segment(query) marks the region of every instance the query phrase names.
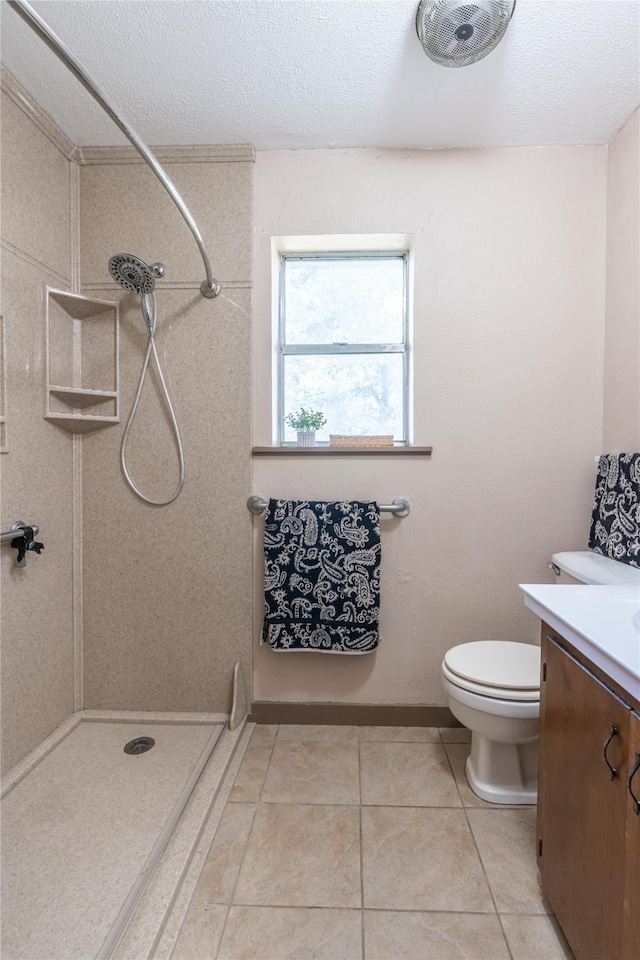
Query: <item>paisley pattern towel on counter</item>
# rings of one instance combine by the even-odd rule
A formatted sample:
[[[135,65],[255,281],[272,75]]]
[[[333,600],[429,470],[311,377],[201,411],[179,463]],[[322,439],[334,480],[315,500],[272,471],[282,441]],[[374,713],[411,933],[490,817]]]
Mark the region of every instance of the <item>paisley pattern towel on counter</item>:
[[[603,454],[599,460],[589,542],[589,547],[596,552],[635,567],[640,567],[640,453]]]
[[[380,542],[379,510],[376,502],[355,502],[291,501],[270,499],[265,522],[265,616],[261,640],[277,651],[313,651],[343,654],[364,654],[376,649],[379,640]]]

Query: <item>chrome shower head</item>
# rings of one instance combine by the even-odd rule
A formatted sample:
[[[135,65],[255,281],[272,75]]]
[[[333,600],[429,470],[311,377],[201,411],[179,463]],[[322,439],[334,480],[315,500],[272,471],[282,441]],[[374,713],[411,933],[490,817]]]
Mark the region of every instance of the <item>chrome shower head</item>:
[[[155,278],[158,274],[150,267],[137,257],[127,254],[116,254],[109,261],[109,269],[112,276],[121,286],[140,295],[153,293],[155,285]]]

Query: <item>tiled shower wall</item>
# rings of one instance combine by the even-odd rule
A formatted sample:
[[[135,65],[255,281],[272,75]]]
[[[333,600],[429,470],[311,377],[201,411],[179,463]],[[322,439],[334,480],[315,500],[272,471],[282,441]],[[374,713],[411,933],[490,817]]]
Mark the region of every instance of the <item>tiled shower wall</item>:
[[[27,569],[15,570],[9,546],[2,548],[2,691],[3,769],[10,768],[79,707],[146,710],[225,711],[230,705],[233,664],[241,661],[248,682],[251,644],[251,519],[244,505],[250,490],[250,347],[252,147],[181,147],[159,152],[160,159],[195,216],[226,299],[204,300],[198,291],[205,272],[191,232],[151,171],[130,148],[85,149],[82,156],[9,74],[3,71],[2,138],[2,305],[6,333],[7,453],[0,456],[3,530],[15,519],[39,524],[46,551],[29,557]],[[45,368],[45,286],[121,302],[121,423],[77,438],[43,420]],[[118,450],[146,348],[138,301],[111,281],[107,266],[111,255],[124,252],[167,264],[167,278],[158,284],[158,348],[181,428],[187,465],[185,486],[176,503],[162,509],[144,504],[125,486]],[[172,491],[177,475],[176,450],[159,397],[155,372],[151,371],[130,444],[130,468],[138,486],[155,499]]]
[[[71,713],[74,705],[73,540],[73,437],[43,420],[45,364],[45,285],[71,290],[76,252],[73,223],[78,170],[71,158],[74,146],[38,112],[31,112],[29,96],[4,70],[2,76],[2,300],[0,310],[4,318],[6,371],[6,453],[0,454],[2,530],[9,528],[14,519],[39,525],[45,546],[43,555],[29,554],[26,569],[13,568],[14,549],[2,546],[2,769],[11,767]]]
[[[205,271],[192,235],[156,177],[132,148],[99,148],[83,151],[86,164],[80,173],[82,289],[89,296],[121,300],[121,396],[123,421],[131,407],[146,347],[146,335],[137,296],[123,292],[110,278],[106,264],[115,253],[132,253],[148,263],[163,261],[167,276],[157,284],[158,323],[156,341],[183,437],[187,482],[177,501],[164,508],[149,506],[136,497],[125,484],[118,459],[123,425],[84,437],[83,448],[84,697],[86,707],[155,710],[222,711],[230,708],[233,663],[243,661],[248,682],[251,644],[251,519],[244,504],[250,492],[250,339],[251,219],[253,147],[160,148],[156,154],[194,215],[227,299],[205,300],[198,291]],[[146,495],[159,500],[173,492],[178,476],[177,454],[152,367],[129,443],[128,464],[134,480]]]

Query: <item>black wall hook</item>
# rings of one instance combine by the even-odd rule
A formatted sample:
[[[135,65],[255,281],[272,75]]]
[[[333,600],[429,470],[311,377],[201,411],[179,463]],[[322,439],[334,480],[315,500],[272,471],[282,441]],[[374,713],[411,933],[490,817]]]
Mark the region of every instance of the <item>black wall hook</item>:
[[[17,550],[17,556],[14,562],[14,566],[19,567],[26,567],[26,552],[31,551],[40,554],[44,547],[43,543],[35,540],[38,530],[37,526],[34,527],[25,525],[21,525],[16,531],[17,535],[11,542],[11,546]]]

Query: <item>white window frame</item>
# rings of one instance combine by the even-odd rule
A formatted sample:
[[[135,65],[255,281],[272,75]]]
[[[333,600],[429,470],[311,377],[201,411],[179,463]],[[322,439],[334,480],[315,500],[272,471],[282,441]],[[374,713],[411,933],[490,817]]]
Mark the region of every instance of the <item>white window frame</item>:
[[[411,295],[410,282],[412,269],[411,256],[411,238],[405,235],[358,237],[359,243],[348,248],[340,249],[348,237],[318,238],[274,238],[274,274],[277,269],[277,299],[273,306],[278,308],[274,333],[275,337],[274,374],[276,385],[274,392],[274,439],[278,446],[293,444],[284,440],[284,364],[286,355],[328,355],[401,353],[403,360],[403,398],[402,421],[403,437],[395,440],[394,445],[401,447],[411,445],[412,406]],[[395,258],[403,260],[403,314],[402,319],[403,341],[396,343],[373,343],[294,344],[285,342],[284,264],[287,260],[332,259],[370,260]],[[313,247],[313,242],[323,240],[331,242]]]

